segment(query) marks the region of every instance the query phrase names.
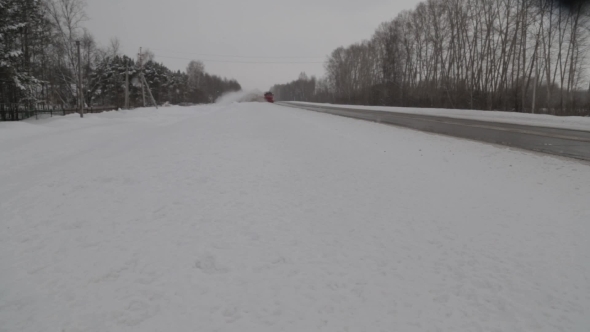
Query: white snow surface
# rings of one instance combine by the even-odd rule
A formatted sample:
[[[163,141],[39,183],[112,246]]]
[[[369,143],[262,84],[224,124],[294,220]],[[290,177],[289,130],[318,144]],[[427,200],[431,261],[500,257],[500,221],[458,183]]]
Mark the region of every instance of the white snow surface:
[[[0,331],[495,331],[589,331],[590,325],[590,167],[588,163],[265,103],[235,103],[224,105],[133,110],[9,123],[0,124]]]
[[[545,114],[537,114],[510,112],[452,109],[426,108],[389,107],[383,106],[369,106],[351,105],[329,104],[302,102],[291,102],[291,103],[309,106],[325,106],[355,109],[363,109],[375,111],[394,112],[412,114],[429,115],[461,119],[475,120],[536,126],[586,131],[590,131],[590,117],[572,116],[556,116]]]

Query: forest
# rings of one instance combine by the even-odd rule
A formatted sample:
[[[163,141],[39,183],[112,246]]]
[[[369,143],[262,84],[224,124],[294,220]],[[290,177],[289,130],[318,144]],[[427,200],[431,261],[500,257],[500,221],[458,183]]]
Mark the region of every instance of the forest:
[[[223,78],[207,73],[202,62],[192,60],[185,71],[174,71],[157,62],[153,53],[147,49],[132,58],[122,53],[120,41],[116,38],[111,39],[109,45],[100,47],[92,34],[82,25],[87,19],[84,0],[0,0],[0,104],[47,105],[66,107],[75,107],[83,104],[87,107],[106,105],[124,108],[126,85],[129,91],[129,107],[144,106],[141,75],[143,74],[157,104],[208,103],[213,102],[225,92],[242,90],[237,80]],[[150,104],[150,97],[145,103]]]
[[[325,60],[325,76],[320,78],[309,77],[303,73],[292,83],[275,85],[272,90],[278,100],[291,100],[371,105],[489,110],[495,110],[562,115],[590,115],[590,92],[588,72],[588,53],[590,25],[590,9],[585,1],[558,2],[547,0],[428,0],[418,4],[415,9],[402,12],[390,21],[379,25],[371,38],[345,47],[337,47]]]

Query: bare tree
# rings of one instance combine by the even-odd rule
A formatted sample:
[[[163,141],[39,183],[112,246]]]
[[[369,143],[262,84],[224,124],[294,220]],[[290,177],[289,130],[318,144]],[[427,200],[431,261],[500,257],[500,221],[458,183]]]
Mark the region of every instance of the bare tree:
[[[186,70],[188,77],[188,83],[190,88],[196,90],[200,88],[201,80],[205,70],[204,64],[200,61],[192,60],[188,65]]]
[[[54,32],[57,37],[54,43],[55,51],[53,55],[54,61],[58,64],[57,69],[57,73],[59,81],[53,83],[55,91],[64,104],[75,104],[73,101],[77,96],[74,86],[81,83],[77,75],[75,74],[78,70],[77,55],[75,42],[81,39],[84,32],[81,23],[87,19],[86,13],[84,11],[86,4],[83,0],[46,0],[47,14],[52,24]]]
[[[120,40],[116,37],[110,39],[108,50],[108,56],[112,57],[113,58],[117,56],[121,55],[121,53],[120,48],[121,48],[120,44]]]
[[[589,5],[578,1],[569,9],[556,5],[551,0],[427,0],[418,5],[414,10],[400,13],[394,20],[380,24],[371,40],[335,49],[325,62],[327,86],[338,102],[414,106],[509,110],[532,112],[540,105],[545,105],[544,111],[571,114],[587,108],[582,106],[586,93],[580,93],[582,85],[588,85],[586,52],[590,33]],[[537,94],[537,89],[546,89],[546,94]],[[560,100],[553,101],[557,91]]]

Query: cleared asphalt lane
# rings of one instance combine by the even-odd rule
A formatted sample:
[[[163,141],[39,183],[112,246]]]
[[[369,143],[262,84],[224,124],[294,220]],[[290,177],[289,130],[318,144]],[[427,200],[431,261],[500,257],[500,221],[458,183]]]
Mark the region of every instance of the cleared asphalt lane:
[[[362,105],[357,109],[345,108],[329,105],[311,105],[289,102],[278,102],[279,105],[293,107],[337,115],[406,127],[423,131],[447,135],[526,149],[556,155],[585,160],[590,160],[590,131],[576,130],[557,128],[475,120],[416,114],[368,110],[362,109]]]

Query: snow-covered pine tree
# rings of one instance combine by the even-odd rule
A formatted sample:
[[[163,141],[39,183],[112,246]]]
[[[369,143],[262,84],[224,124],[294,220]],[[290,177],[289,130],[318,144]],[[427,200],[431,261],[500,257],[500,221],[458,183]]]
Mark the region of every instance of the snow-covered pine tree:
[[[35,62],[40,40],[44,33],[42,29],[44,18],[41,0],[0,0],[0,103],[31,103],[37,101],[41,85],[41,81],[36,77],[39,73]]]

